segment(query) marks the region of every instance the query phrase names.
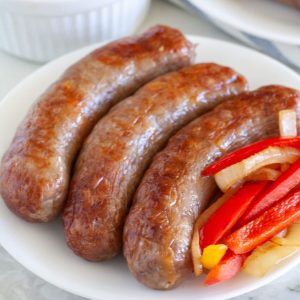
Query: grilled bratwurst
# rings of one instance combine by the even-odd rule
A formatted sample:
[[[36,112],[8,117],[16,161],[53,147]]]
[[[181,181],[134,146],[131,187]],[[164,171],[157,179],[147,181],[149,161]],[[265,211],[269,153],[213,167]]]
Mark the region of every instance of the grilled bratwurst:
[[[116,255],[121,250],[123,225],[133,193],[152,157],[162,146],[171,134],[201,113],[205,112],[228,97],[239,93],[247,88],[246,80],[232,69],[214,64],[197,64],[157,78],[143,87],[133,96],[116,105],[95,127],[87,139],[76,163],[75,172],[70,185],[70,192],[64,215],[65,236],[68,244],[76,254],[90,260],[101,260],[108,259]]]
[[[124,231],[124,253],[131,271],[138,280],[147,286],[156,289],[170,289],[181,283],[192,270],[190,246],[194,223],[199,214],[206,206],[216,187],[213,177],[204,177],[200,175],[202,170],[224,154],[228,152],[262,138],[279,135],[278,128],[278,112],[283,109],[296,109],[298,118],[300,115],[300,92],[280,86],[267,86],[252,92],[246,92],[235,98],[219,105],[212,111],[198,118],[182,129],[174,136],[170,140],[166,148],[157,155],[150,166],[136,192],[133,205],[126,221]]]
[[[135,92],[140,86],[159,75],[189,65],[194,59],[194,48],[179,31],[165,26],[156,26],[143,34],[135,37],[118,40],[96,50],[69,68],[58,81],[51,86],[38,100],[19,127],[11,144],[2,161],[0,173],[0,192],[8,207],[14,212],[26,220],[34,222],[46,222],[55,218],[60,211],[66,196],[72,163],[85,138],[100,117],[104,115],[111,106]]]

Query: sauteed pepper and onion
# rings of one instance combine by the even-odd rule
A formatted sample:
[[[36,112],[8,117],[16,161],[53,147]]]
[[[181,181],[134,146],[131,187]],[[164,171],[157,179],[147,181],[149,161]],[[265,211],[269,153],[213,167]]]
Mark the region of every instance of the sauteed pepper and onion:
[[[272,267],[296,252],[300,249],[300,139],[297,135],[296,113],[292,110],[284,110],[279,112],[279,125],[280,137],[266,139],[237,150],[223,157],[202,171],[202,176],[214,176],[215,180],[223,195],[202,213],[195,224],[192,242],[192,254],[195,276],[201,275],[204,269],[209,270],[203,285],[213,285],[230,279],[242,270],[250,275],[262,276],[272,269]]]

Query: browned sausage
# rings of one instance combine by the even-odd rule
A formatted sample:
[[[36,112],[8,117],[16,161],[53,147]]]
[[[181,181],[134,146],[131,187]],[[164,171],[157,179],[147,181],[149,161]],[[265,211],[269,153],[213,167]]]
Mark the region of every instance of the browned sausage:
[[[201,177],[201,171],[223,154],[259,139],[278,135],[278,111],[287,108],[296,108],[298,117],[300,117],[300,93],[292,89],[278,86],[267,86],[252,92],[245,92],[234,99],[221,104],[212,111],[196,119],[173,136],[164,150],[159,153],[154,159],[137,190],[132,207],[125,224],[124,233],[124,253],[131,271],[138,280],[147,286],[156,289],[170,289],[181,283],[192,270],[190,247],[191,237],[194,223],[198,215],[205,206],[215,190],[215,183],[212,177]]]
[[[64,214],[65,234],[68,245],[72,248],[75,253],[89,260],[102,260],[110,258],[120,252],[122,240],[123,223],[135,189],[141,178],[143,172],[153,156],[172,133],[192,119],[198,114],[205,112],[227,97],[243,91],[247,86],[246,80],[232,69],[214,64],[198,64],[157,78],[142,88],[133,96],[116,105],[96,126],[87,139],[77,161],[74,176],[71,181],[69,198]]]
[[[19,127],[13,140],[3,159],[0,174],[0,191],[3,198],[10,209],[27,221],[38,222],[46,222],[55,218],[60,211],[65,199],[69,181],[71,165],[86,136],[101,116],[105,114],[111,106],[135,92],[140,86],[159,75],[189,65],[194,57],[194,47],[179,31],[165,26],[156,26],[141,35],[116,41],[96,50],[69,68],[58,81],[51,86],[38,100]]]

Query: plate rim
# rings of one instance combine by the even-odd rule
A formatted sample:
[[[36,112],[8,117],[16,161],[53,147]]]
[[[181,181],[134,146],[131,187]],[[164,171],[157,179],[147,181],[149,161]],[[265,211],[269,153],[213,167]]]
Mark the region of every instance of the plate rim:
[[[234,28],[240,32],[245,32],[261,38],[275,42],[286,44],[293,46],[300,46],[300,36],[293,36],[278,34],[274,29],[274,31],[263,28],[259,29],[251,24],[246,23],[237,21],[231,18],[226,18],[226,14],[224,15],[221,10],[216,10],[212,9],[209,1],[186,0],[182,0],[187,3],[188,3],[194,7],[194,9],[202,10],[206,14],[210,17],[214,18],[223,23]],[[299,15],[300,17],[300,10]]]
[[[11,97],[21,89],[33,78],[44,72],[48,69],[51,64],[57,64],[72,56],[77,56],[79,59],[94,49],[102,45],[106,44],[106,42],[101,42],[84,47],[68,53],[44,65],[31,73],[22,80],[8,93],[5,96],[0,102],[0,111],[9,102]],[[55,279],[50,276],[43,274],[36,268],[31,266],[29,262],[23,260],[17,252],[9,246],[7,242],[3,241],[0,234],[0,243],[2,246],[8,253],[12,257],[29,271],[38,277],[55,286],[63,290],[82,297],[91,297],[75,285],[71,289],[70,287],[60,283],[59,279]],[[273,64],[275,64],[279,67],[284,69],[300,81],[300,76],[296,72],[285,65],[270,57],[248,47],[223,40],[196,35],[187,35],[185,36],[194,43],[203,43],[208,42],[225,44],[232,47],[245,50],[252,52]],[[228,292],[226,292],[226,299],[244,294],[266,285],[267,284],[280,277],[285,274],[300,263],[300,256],[294,259],[283,268],[281,268],[276,272],[274,272],[269,276],[259,281],[242,288]],[[210,299],[218,300],[224,299],[224,294],[222,295],[210,297]],[[122,295],[123,299],[131,300],[130,296]],[[104,291],[103,297],[112,297],[109,294]]]

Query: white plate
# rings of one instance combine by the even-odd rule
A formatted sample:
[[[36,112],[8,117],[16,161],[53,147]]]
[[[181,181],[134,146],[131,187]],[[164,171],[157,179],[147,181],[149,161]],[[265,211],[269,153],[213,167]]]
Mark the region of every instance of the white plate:
[[[222,299],[239,295],[264,285],[288,271],[300,261],[300,255],[291,259],[263,279],[255,279],[242,274],[229,282],[205,289],[201,284],[201,280],[192,278],[176,289],[164,292],[151,290],[138,283],[128,271],[125,260],[121,257],[102,263],[91,263],[83,260],[73,254],[65,244],[61,221],[59,220],[51,224],[33,224],[27,223],[18,218],[7,209],[4,203],[0,200],[0,242],[7,251],[18,261],[34,273],[49,282],[63,289],[88,298],[106,300],[151,300],[156,299],[160,300],[169,299],[175,300],[190,299]],[[294,87],[300,87],[300,77],[295,73],[283,65],[257,52],[236,45],[207,38],[189,37],[193,42],[198,44],[197,53],[197,62],[204,62],[212,61],[230,66],[242,73],[248,78],[252,89],[267,84],[282,84]],[[18,125],[37,96],[47,88],[66,68],[97,46],[92,46],[69,54],[46,65],[19,84],[14,90],[10,92],[0,105],[0,157],[4,152],[10,142]]]
[[[300,10],[284,5],[276,0],[212,0],[208,1],[188,0],[194,5],[204,11],[205,13],[221,22],[237,29],[265,39],[290,44],[300,44]]]

